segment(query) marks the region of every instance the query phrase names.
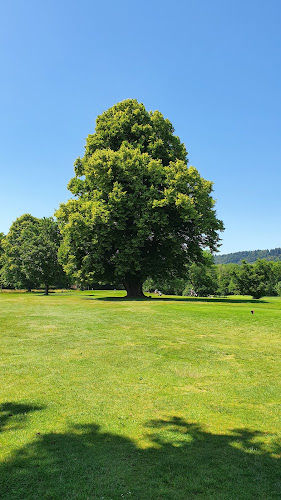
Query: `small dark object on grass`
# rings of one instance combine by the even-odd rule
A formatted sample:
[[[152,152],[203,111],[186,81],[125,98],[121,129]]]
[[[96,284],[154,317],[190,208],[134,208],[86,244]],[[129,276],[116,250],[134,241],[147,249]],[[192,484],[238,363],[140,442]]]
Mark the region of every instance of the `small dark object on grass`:
[[[251,314],[254,314],[254,310],[251,310]]]

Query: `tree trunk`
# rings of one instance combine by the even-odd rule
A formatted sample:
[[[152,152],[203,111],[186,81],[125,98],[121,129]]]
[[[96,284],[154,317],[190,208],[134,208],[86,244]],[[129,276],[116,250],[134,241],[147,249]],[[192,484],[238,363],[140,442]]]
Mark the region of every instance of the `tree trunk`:
[[[45,284],[45,291],[44,295],[48,295],[49,291],[49,285],[47,284]]]
[[[140,278],[132,277],[130,277],[125,280],[123,284],[127,292],[127,297],[130,298],[141,298],[145,297],[142,290],[142,283]]]

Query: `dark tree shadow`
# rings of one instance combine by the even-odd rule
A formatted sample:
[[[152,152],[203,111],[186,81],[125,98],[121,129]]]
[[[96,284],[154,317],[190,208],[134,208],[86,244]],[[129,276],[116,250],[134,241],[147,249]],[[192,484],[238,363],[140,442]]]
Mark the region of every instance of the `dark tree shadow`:
[[[165,420],[156,420],[147,424],[147,436],[150,441],[150,447],[141,450],[130,439],[101,431],[98,425],[92,424],[73,427],[67,434],[53,433],[33,437],[34,441],[18,451],[0,467],[0,496],[2,500],[115,500],[119,499],[148,500],[281,500],[280,472],[277,457],[281,447],[274,443],[270,451],[265,447],[263,434],[257,431],[242,429],[233,430],[231,434],[211,434],[198,425],[176,417]]]
[[[43,409],[43,407],[41,406],[11,402],[7,402],[0,405],[0,432],[4,432],[5,428],[9,421],[13,424],[13,428],[22,426],[24,423],[29,413]]]
[[[93,294],[89,295],[85,295],[81,297],[84,300],[91,300],[115,302],[134,301],[149,301],[147,300],[174,302],[189,302],[198,303],[202,302],[213,303],[211,302],[220,303],[225,303],[257,304],[262,303],[267,304],[268,302],[264,300],[258,299],[235,299],[219,297],[215,298],[199,297],[154,297],[152,293],[151,296],[142,297],[138,298],[122,297],[96,297],[95,298]]]
[[[119,302],[123,302],[128,301],[132,302],[141,301],[147,302],[147,301],[151,300],[151,297],[128,297],[124,296],[112,297],[94,297],[93,293],[92,295],[85,295],[81,297],[84,300],[93,300],[100,301]]]

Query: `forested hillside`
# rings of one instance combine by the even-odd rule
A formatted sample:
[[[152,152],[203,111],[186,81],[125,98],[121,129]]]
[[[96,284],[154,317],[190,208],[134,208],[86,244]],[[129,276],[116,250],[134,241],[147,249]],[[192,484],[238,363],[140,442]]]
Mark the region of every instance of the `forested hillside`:
[[[253,263],[259,259],[270,261],[281,261],[281,247],[270,250],[264,250],[244,251],[232,253],[221,255],[216,255],[214,259],[215,264],[224,264],[233,263],[238,264],[245,260],[249,263]]]

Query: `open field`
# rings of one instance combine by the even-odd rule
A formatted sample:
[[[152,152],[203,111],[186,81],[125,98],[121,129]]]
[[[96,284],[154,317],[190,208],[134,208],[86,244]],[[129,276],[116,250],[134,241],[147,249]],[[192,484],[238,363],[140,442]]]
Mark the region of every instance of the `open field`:
[[[248,297],[234,297],[227,299],[199,299],[167,297],[133,301],[118,298],[123,292],[89,291],[54,293],[47,297],[39,293],[0,292],[1,377],[0,394],[0,498],[4,500],[114,500],[121,499],[144,500],[251,500],[281,500],[280,448],[281,298],[269,298],[253,301]]]

